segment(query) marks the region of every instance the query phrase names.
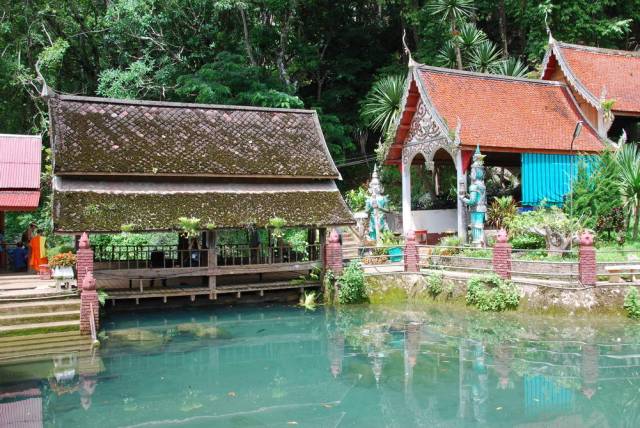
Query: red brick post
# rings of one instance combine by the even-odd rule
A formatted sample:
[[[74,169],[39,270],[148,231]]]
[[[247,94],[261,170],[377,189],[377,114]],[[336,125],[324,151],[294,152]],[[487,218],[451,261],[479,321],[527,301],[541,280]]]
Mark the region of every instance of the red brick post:
[[[493,270],[496,274],[505,279],[511,279],[512,263],[512,248],[511,244],[507,242],[508,240],[507,232],[503,229],[499,230],[496,238],[496,242],[493,248],[493,258],[492,262],[493,266]]]
[[[594,246],[594,237],[590,232],[584,231],[580,236],[579,259],[579,281],[582,285],[589,286],[596,285],[597,277],[596,254],[596,250]]]
[[[98,295],[96,289],[96,282],[91,271],[89,271],[84,276],[82,285],[80,319],[80,334],[91,334],[91,324],[92,310],[95,324],[96,332],[99,328],[99,304]]]
[[[85,231],[82,235],[79,241],[76,266],[78,291],[82,292],[85,275],[89,272],[93,272],[94,268],[93,251],[92,251],[87,233]]]
[[[337,275],[341,273],[343,268],[343,257],[342,246],[340,242],[338,233],[336,229],[332,229],[329,236],[326,246],[325,259],[325,267],[324,265],[325,270],[330,270]]]
[[[419,272],[419,255],[417,246],[416,241],[416,236],[415,231],[409,231],[405,237],[404,260],[404,272]]]

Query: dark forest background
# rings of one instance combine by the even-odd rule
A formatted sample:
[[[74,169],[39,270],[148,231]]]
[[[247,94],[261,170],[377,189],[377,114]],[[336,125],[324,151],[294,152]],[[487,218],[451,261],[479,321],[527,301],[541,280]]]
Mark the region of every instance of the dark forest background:
[[[46,82],[58,92],[113,97],[210,103],[312,108],[317,110],[331,151],[337,164],[356,163],[341,168],[346,189],[363,181],[373,166],[372,162],[357,163],[372,154],[381,137],[379,128],[374,129],[361,113],[363,101],[375,82],[385,76],[406,74],[407,57],[403,50],[402,35],[406,30],[406,41],[415,59],[429,65],[456,65],[451,48],[452,26],[472,25],[490,43],[487,61],[502,58],[519,59],[533,77],[542,60],[548,39],[547,25],[559,41],[635,50],[640,30],[640,0],[569,0],[563,1],[497,0],[183,0],[0,0],[0,133],[42,133],[47,141],[47,111],[41,99],[35,66],[38,61]],[[453,5],[463,12],[452,21],[445,11]]]

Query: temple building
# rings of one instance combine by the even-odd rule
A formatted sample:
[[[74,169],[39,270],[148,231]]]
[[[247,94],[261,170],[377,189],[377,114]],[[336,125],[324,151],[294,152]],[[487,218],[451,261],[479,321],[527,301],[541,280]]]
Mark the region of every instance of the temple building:
[[[519,179],[521,188],[521,205],[535,206],[542,202],[561,204],[568,191],[571,177],[576,169],[575,154],[597,153],[605,147],[605,139],[581,108],[569,85],[562,82],[509,77],[425,66],[411,61],[409,69],[408,80],[393,141],[386,155],[386,164],[398,166],[402,173],[402,196],[403,228],[405,232],[424,229],[432,233],[444,232],[445,228],[457,230],[460,237],[466,237],[465,210],[459,199],[457,209],[441,210],[437,213],[412,210],[411,168],[426,169],[433,172],[435,185],[441,187],[437,172],[448,164],[455,172],[456,179],[450,190],[458,195],[465,192],[467,184],[466,174],[476,147],[486,156],[485,165],[503,167]]]
[[[70,235],[129,232],[183,232],[178,245],[94,248],[94,275],[100,288],[110,288],[110,299],[155,297],[208,295],[211,300],[224,293],[242,293],[319,285],[290,281],[321,265],[325,232],[328,227],[355,223],[334,182],[340,177],[325,143],[315,111],[106,99],[54,94],[49,100],[54,177],[53,182],[53,217],[55,233]],[[306,232],[306,244],[289,245],[278,236],[265,230],[295,228]],[[219,239],[222,233],[236,230],[223,242]],[[192,223],[190,236],[183,230],[185,222]],[[164,288],[153,287],[155,280],[162,280]]]
[[[568,86],[585,116],[598,131],[601,136],[617,141],[624,130],[629,141],[638,141],[638,124],[640,117],[640,52],[607,49],[564,43],[550,38],[549,47],[543,62],[542,79],[563,82]]]

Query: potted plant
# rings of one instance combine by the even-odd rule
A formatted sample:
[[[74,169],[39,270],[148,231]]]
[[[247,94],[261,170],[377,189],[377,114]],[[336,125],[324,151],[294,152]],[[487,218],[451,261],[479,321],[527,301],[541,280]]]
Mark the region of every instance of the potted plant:
[[[61,253],[54,256],[49,260],[49,266],[52,270],[52,274],[53,278],[60,279],[70,279],[74,278],[74,274],[73,267],[76,263],[76,256],[71,252],[67,252],[65,253]]]

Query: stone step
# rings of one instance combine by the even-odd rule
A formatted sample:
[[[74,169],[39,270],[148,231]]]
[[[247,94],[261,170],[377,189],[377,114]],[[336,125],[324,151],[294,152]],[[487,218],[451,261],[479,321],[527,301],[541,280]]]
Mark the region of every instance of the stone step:
[[[41,312],[25,313],[5,315],[0,315],[0,326],[6,326],[26,324],[30,324],[36,322],[41,322],[58,321],[80,319],[80,312],[78,308],[74,310],[70,310],[54,312]]]
[[[41,350],[32,352],[18,353],[14,355],[8,355],[4,356],[0,355],[0,365],[33,363],[34,362],[50,360],[55,357],[74,353],[78,359],[86,357],[91,357],[92,354],[90,345],[76,348]]]
[[[27,290],[21,293],[16,292],[10,293],[4,293],[0,294],[0,303],[11,303],[37,301],[46,301],[58,299],[74,298],[78,298],[78,293],[74,292],[67,292],[57,291],[50,289],[40,290],[39,288],[34,290]]]
[[[39,335],[11,336],[1,338],[4,339],[11,339],[16,338],[25,340],[6,341],[0,342],[0,353],[11,351],[15,349],[37,349],[42,348],[63,346],[69,344],[75,344],[90,341],[89,336],[83,336],[79,334],[79,331],[63,332],[65,333],[72,333],[71,335],[63,336],[58,336],[48,337],[57,333],[48,334],[38,339],[33,339],[32,336],[41,336]]]
[[[0,347],[7,346],[18,346],[25,344],[39,342],[45,343],[46,342],[51,342],[71,340],[80,336],[79,330],[77,331],[64,331],[35,334],[16,336],[6,336],[0,337]]]
[[[26,324],[6,326],[0,326],[0,336],[30,334],[30,333],[43,332],[66,331],[75,330],[79,331],[80,325],[79,316],[78,319],[61,321],[37,323]]]
[[[65,342],[50,344],[46,343],[42,344],[36,344],[28,346],[22,346],[10,349],[4,349],[0,350],[0,360],[11,357],[36,355],[39,353],[58,353],[62,354],[66,352],[81,351],[85,351],[91,349],[91,340],[87,340],[86,338],[81,338],[83,339],[70,342]]]
[[[64,299],[39,300],[22,302],[0,303],[0,315],[20,314],[24,313],[53,312],[59,312],[80,309],[80,299],[76,298],[68,298]]]
[[[0,355],[10,354],[17,352],[24,352],[40,350],[58,349],[82,346],[91,346],[91,340],[86,336],[80,336],[79,333],[75,340],[70,340],[54,342],[42,342],[24,343],[19,345],[5,346],[0,347]]]

